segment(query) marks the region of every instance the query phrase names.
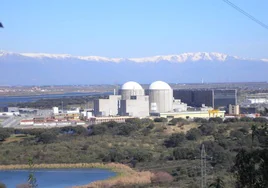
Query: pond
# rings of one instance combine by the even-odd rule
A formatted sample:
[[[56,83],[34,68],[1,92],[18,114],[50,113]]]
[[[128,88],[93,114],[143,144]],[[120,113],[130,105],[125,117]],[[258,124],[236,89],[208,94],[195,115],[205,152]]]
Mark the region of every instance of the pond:
[[[100,169],[34,169],[34,175],[37,181],[38,187],[43,188],[62,188],[71,187],[77,185],[85,185],[90,183],[94,181],[107,179],[117,175],[116,173],[108,170]],[[0,170],[0,182],[4,183],[8,188],[16,188],[17,185],[21,184],[26,183],[29,175],[29,170]]]

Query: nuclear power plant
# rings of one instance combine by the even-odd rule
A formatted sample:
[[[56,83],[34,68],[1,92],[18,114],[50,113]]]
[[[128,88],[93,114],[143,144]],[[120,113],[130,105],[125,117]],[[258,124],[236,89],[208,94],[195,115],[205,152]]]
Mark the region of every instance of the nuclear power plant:
[[[161,81],[156,81],[150,84],[149,88],[145,90],[139,83],[133,81],[129,81],[122,85],[118,91],[118,95],[114,94],[115,95],[111,95],[106,99],[99,99],[94,101],[94,115],[97,117],[134,117],[141,118],[153,116],[154,117],[177,118],[179,117],[188,119],[200,117],[200,118],[219,117],[224,117],[225,111],[221,110],[216,110],[211,106],[200,105],[202,107],[193,108],[184,103],[180,100],[180,96],[176,95],[176,99],[174,99],[173,94],[174,92],[170,85],[165,82]]]

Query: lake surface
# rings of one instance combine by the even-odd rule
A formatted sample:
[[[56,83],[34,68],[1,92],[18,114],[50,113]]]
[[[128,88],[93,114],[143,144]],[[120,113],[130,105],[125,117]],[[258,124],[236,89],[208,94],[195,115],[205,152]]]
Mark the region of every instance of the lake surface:
[[[107,179],[111,177],[116,176],[116,173],[108,170],[100,169],[36,169],[34,172],[37,182],[39,188],[62,188],[71,187],[77,185],[85,185],[90,183],[94,181]],[[0,171],[0,182],[4,183],[8,188],[16,188],[16,185],[24,183],[27,183],[29,172],[28,170],[8,170],[6,171]]]
[[[34,102],[40,99],[54,99],[68,97],[84,96],[88,96],[102,94],[109,94],[112,92],[99,93],[95,92],[87,93],[79,93],[75,92],[77,93],[73,93],[55,94],[51,94],[37,95],[19,96],[0,96],[0,107],[4,107],[8,105],[14,103],[12,104],[27,102]]]

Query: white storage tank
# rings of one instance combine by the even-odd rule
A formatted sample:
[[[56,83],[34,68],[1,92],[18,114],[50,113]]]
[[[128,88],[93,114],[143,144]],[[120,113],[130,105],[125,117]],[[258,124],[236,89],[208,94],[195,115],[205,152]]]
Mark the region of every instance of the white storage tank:
[[[173,111],[173,89],[166,83],[162,81],[154,81],[149,87],[149,103],[150,113],[158,113],[169,112]]]
[[[125,100],[132,98],[130,97],[132,96],[138,96],[142,95],[143,97],[144,93],[144,90],[141,85],[136,82],[130,81],[122,85],[120,90],[119,91],[119,96],[120,94],[122,98],[120,99]]]

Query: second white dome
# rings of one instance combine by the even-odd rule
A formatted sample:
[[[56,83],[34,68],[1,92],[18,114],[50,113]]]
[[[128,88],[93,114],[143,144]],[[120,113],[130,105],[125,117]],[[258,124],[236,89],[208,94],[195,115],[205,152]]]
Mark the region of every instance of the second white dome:
[[[165,82],[161,81],[160,81],[156,81],[152,83],[149,87],[150,90],[171,90],[173,89],[169,86],[170,85]]]

